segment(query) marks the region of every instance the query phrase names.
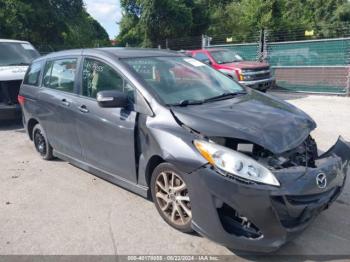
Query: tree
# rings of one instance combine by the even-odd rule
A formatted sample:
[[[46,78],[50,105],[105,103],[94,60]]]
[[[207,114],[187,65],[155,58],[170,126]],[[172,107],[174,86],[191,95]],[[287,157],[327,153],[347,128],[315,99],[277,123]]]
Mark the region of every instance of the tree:
[[[27,0],[0,0],[0,37],[27,40],[31,42],[40,49],[50,46],[43,51],[51,51],[56,49],[60,49],[84,47],[91,47],[105,45],[109,45],[108,35],[98,22],[93,19],[85,10],[82,0],[37,0],[33,1]]]
[[[148,0],[143,3],[143,8],[141,16],[140,22],[145,25],[145,37],[143,45],[146,46],[154,46],[168,38],[178,37],[189,34],[192,23],[192,14],[190,9],[184,4],[179,1],[167,0]]]
[[[123,12],[123,16],[120,24],[120,33],[117,38],[120,45],[125,45],[126,43],[130,45],[140,45],[150,47],[156,47],[159,43],[164,43],[166,38],[175,38],[201,34],[208,28],[209,20],[209,14],[206,5],[206,0],[122,0],[121,5]]]

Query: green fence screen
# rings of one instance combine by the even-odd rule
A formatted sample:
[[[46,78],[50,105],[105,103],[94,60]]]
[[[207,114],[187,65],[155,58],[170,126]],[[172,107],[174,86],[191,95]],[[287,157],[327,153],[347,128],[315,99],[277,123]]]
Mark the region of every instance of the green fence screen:
[[[266,43],[266,60],[272,68],[276,81],[277,87],[286,90],[301,92],[333,93],[340,94],[349,94],[348,84],[350,53],[350,38],[339,38],[335,39],[326,39],[316,40]],[[247,60],[255,61],[258,57],[258,49],[259,47],[257,43],[249,44],[236,44],[211,46],[207,48],[219,47],[234,50]]]
[[[275,43],[268,43],[267,46],[268,55],[267,59],[271,66],[299,66],[303,65],[308,66],[314,66],[325,65],[329,66],[334,65],[347,65],[349,62],[349,55],[350,39],[331,39],[327,40],[320,40],[302,41]]]

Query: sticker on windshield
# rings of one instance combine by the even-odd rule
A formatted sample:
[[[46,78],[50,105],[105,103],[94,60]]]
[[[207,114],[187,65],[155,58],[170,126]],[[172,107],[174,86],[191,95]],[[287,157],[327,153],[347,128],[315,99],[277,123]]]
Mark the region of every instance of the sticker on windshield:
[[[34,50],[34,47],[31,45],[27,43],[25,43],[21,44],[22,47],[27,50]]]
[[[191,64],[192,65],[197,67],[201,66],[205,66],[205,64],[199,61],[192,58],[185,58],[184,61],[186,61],[186,62]]]

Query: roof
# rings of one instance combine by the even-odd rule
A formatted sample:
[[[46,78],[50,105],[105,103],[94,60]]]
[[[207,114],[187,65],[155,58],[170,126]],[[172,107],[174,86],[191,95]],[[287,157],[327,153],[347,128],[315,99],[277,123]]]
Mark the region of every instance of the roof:
[[[161,49],[157,49],[139,48],[115,48],[111,47],[113,48],[101,48],[97,49],[114,55],[120,58],[145,57],[164,56],[179,56],[178,52]]]
[[[75,55],[88,54],[102,54],[118,58],[129,58],[144,57],[167,56],[184,56],[178,52],[161,49],[136,48],[125,48],[109,47],[107,48],[101,48],[81,49],[77,49],[67,50],[56,52],[51,53],[46,56],[46,58],[50,57]]]
[[[187,52],[198,52],[205,51],[209,52],[214,51],[222,51],[227,50],[229,49],[221,48],[210,48],[208,49],[201,49],[191,50],[187,50]]]
[[[4,42],[8,43],[6,42],[11,43],[30,43],[27,41],[19,40],[5,39],[0,39],[0,42],[4,43],[2,42]]]

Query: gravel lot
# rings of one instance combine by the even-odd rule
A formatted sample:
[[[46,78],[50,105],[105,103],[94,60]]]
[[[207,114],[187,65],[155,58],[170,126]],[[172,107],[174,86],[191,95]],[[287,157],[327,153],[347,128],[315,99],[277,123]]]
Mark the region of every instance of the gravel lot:
[[[171,228],[161,219],[152,203],[136,195],[89,174],[65,162],[58,160],[49,162],[40,159],[24,131],[17,123],[7,123],[0,125],[0,254],[65,254],[69,255],[86,254],[196,254],[235,255],[235,253],[200,236],[183,234]],[[277,254],[294,254],[311,255],[334,254],[350,256],[350,191],[349,180],[342,195],[332,207],[320,215],[313,225],[306,230],[301,236],[281,249]],[[318,127],[313,134],[321,150],[325,150],[334,143],[340,133],[350,142],[350,98],[330,96],[302,95],[290,95],[274,93],[306,111],[317,121]]]

